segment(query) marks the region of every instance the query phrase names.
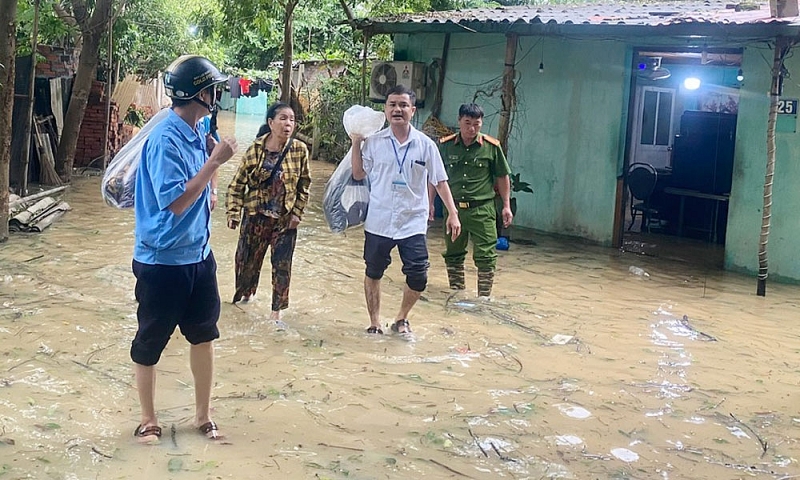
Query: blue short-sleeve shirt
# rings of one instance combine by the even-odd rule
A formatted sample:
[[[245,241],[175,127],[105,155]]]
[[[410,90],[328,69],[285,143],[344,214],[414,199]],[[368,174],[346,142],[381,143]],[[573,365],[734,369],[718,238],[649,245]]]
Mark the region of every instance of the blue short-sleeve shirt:
[[[135,199],[135,233],[134,260],[144,264],[179,265],[193,264],[204,260],[210,252],[210,186],[206,188],[197,200],[180,215],[173,214],[168,207],[184,193],[188,181],[198,173],[207,160],[204,129],[200,124],[193,129],[172,110],[167,117],[153,128],[144,145],[136,176]]]

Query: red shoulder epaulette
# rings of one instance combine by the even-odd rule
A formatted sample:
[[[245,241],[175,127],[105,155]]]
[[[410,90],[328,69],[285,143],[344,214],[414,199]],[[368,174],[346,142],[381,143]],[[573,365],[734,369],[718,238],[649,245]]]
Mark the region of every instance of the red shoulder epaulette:
[[[442,144],[454,139],[457,135],[457,133],[455,133],[444,137],[442,137],[439,139],[439,143],[443,143]]]
[[[501,148],[501,144],[500,140],[489,135],[483,134],[483,139],[494,145]]]

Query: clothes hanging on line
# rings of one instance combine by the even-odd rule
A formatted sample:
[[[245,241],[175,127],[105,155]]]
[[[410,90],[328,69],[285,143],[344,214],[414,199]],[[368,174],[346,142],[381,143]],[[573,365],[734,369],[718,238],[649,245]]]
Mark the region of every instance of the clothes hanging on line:
[[[228,81],[228,85],[230,92],[231,98],[236,99],[241,96],[240,79],[239,77],[231,76]]]
[[[248,79],[244,78],[240,78],[239,81],[239,85],[241,89],[241,95],[245,96],[249,96],[250,86],[252,82]]]

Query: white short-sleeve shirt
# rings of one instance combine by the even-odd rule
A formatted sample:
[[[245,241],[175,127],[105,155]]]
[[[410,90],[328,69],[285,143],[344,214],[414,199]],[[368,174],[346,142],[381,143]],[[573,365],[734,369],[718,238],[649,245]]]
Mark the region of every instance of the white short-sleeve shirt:
[[[366,232],[398,240],[426,233],[429,211],[428,183],[435,185],[448,179],[437,145],[428,136],[411,126],[407,140],[401,145],[392,133],[390,126],[367,138],[362,149],[363,165],[370,182],[370,198],[365,227]]]

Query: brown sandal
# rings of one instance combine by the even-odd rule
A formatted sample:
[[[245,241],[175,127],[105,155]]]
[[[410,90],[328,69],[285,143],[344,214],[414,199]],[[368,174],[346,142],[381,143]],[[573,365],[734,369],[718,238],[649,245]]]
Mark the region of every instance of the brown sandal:
[[[400,334],[407,334],[411,333],[411,329],[408,320],[404,319],[400,319],[391,325],[391,329],[393,333]]]
[[[220,440],[224,438],[224,436],[218,433],[219,429],[216,423],[212,421],[210,421],[198,427],[198,430],[210,440]]]
[[[140,424],[135,430],[133,433],[134,437],[140,438],[144,437],[153,436],[160,438],[162,435],[162,430],[160,426],[155,426],[151,425],[146,427]]]

